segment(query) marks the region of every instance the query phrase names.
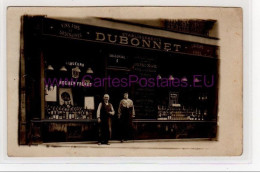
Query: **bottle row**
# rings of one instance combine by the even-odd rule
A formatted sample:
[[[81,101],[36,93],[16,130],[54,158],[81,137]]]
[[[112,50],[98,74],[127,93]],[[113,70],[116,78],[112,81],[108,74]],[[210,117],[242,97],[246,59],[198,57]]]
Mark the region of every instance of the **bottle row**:
[[[92,119],[93,111],[91,110],[84,109],[83,107],[75,106],[68,107],[64,106],[52,106],[48,105],[46,109],[47,119]]]
[[[159,110],[158,108],[158,114],[157,119],[160,120],[184,120],[199,121],[203,121],[207,118],[208,114],[208,113],[207,109],[191,108],[186,108],[183,106],[177,107],[173,107],[167,108],[162,106]]]

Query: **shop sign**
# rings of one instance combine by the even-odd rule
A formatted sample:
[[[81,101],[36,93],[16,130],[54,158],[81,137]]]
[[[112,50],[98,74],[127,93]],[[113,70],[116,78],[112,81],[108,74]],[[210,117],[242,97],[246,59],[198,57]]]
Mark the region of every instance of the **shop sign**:
[[[200,56],[207,57],[216,58],[217,46],[210,45],[193,42],[189,42],[175,39],[171,39],[163,37],[159,37],[155,36],[138,33],[112,29],[94,26],[89,25],[77,24],[68,22],[45,18],[43,25],[43,35],[53,36],[74,39],[83,40],[91,42],[101,43],[120,46],[124,46],[144,49],[175,53],[183,54]]]

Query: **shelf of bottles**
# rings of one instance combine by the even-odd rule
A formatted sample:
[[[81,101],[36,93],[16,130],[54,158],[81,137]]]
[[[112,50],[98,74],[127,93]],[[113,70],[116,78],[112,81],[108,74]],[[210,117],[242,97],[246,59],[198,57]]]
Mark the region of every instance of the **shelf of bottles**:
[[[49,61],[46,57],[45,62],[45,80],[49,82],[45,86],[45,99],[46,103],[45,110],[45,120],[93,120],[93,111],[95,110],[90,109],[86,109],[86,105],[82,106],[77,104],[73,104],[73,94],[71,88],[90,87],[92,86],[91,80],[87,78],[83,81],[82,80],[86,74],[91,75],[94,73],[91,67],[86,65],[87,63],[78,57],[74,58],[68,57],[62,58],[65,60],[59,61],[61,60],[51,59],[49,56]],[[67,94],[63,96],[61,94],[58,100],[58,94],[65,93]],[[58,89],[63,89],[62,91]]]
[[[67,105],[47,105],[46,113],[47,113],[46,119],[55,120],[90,120],[94,117],[92,117],[93,113],[93,110],[84,109],[83,107],[69,105],[69,104]]]
[[[158,115],[157,120],[180,120],[184,121],[186,120],[203,121],[206,119],[207,115],[207,111],[206,109],[202,111],[201,109],[188,107],[181,106],[177,107],[170,107],[168,108],[164,106],[159,105],[161,106],[158,106]]]
[[[162,105],[158,105],[158,113],[157,120],[163,120],[190,121],[204,121],[208,119],[208,109],[206,105],[207,103],[208,98],[207,94],[202,94],[201,96],[200,94],[195,102],[198,103],[192,106],[186,106],[176,103],[178,104],[168,105],[169,106]]]

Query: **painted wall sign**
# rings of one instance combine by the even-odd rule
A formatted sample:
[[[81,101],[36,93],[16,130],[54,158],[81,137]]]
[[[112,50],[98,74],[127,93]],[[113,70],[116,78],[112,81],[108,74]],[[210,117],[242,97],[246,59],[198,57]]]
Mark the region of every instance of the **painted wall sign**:
[[[182,19],[180,20],[164,20],[162,21],[164,28],[168,30],[180,32],[192,34],[204,36],[209,36],[209,32],[212,28],[216,20],[197,20],[199,19],[194,20],[186,19],[187,20]]]
[[[142,34],[138,33],[112,29],[94,26],[88,25],[78,24],[67,22],[51,19],[44,18],[43,23],[43,27],[42,34],[52,36],[63,37],[73,39],[85,40],[86,41],[102,43],[115,45],[132,47],[146,49],[168,52],[176,53],[193,55],[213,58],[217,57],[216,53],[217,49],[217,46],[184,41],[175,39],[171,39],[163,37],[158,37],[150,35]]]

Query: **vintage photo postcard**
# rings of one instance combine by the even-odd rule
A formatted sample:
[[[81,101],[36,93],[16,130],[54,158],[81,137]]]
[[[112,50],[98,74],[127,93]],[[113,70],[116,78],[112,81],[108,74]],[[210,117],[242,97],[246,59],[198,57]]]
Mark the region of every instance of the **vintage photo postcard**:
[[[243,152],[243,107],[242,90],[243,58],[242,54],[243,20],[242,8],[200,7],[9,7],[7,11],[7,59],[8,95],[8,157],[89,157],[126,156],[130,157],[165,156],[241,156]]]

